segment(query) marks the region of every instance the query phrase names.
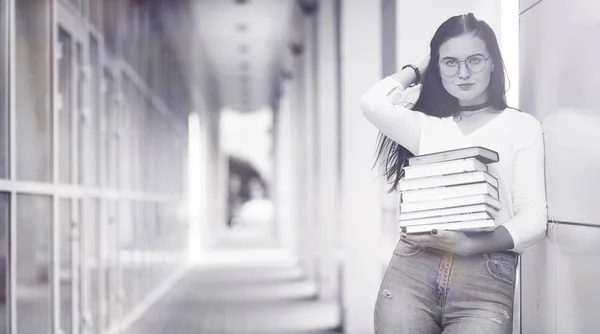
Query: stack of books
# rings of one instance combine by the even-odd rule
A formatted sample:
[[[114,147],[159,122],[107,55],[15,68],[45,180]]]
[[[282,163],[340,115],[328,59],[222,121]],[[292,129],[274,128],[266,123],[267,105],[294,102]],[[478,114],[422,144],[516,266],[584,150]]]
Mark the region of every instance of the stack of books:
[[[499,156],[497,152],[481,147],[469,147],[460,149],[418,156],[410,158],[404,170],[405,176],[399,183],[401,198],[399,219],[400,225],[407,234],[429,232],[433,229],[480,232],[494,230],[496,226],[495,219],[501,207],[499,196],[499,181],[488,172],[488,164],[499,162]]]

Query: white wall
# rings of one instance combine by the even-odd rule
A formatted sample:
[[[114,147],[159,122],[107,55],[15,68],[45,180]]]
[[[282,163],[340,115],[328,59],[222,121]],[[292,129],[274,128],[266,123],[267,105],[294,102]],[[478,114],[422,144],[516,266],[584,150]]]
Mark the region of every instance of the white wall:
[[[436,30],[441,23],[452,16],[473,12],[475,16],[486,21],[492,27],[496,33],[501,44],[502,38],[500,35],[501,27],[501,0],[457,0],[453,1],[423,0],[416,1],[412,0],[397,0],[397,65],[403,65],[407,63],[421,61],[429,52],[429,44]]]
[[[600,3],[591,1],[544,0],[521,15],[521,72],[522,76],[521,95],[521,108],[537,116],[543,123],[546,149],[546,172],[549,218],[559,223],[549,225],[548,238],[541,246],[523,256],[523,333],[593,333],[600,327],[600,319],[595,312],[600,289],[597,283],[600,279],[600,267],[597,260],[600,242],[600,208],[597,193],[600,181],[597,175],[597,167],[600,162],[600,152],[597,148],[600,138],[600,99],[596,93],[596,79],[600,72],[595,55],[600,52],[600,45],[592,38],[600,33]],[[532,5],[532,1],[522,1],[522,9]],[[578,223],[583,225],[571,225],[564,222]]]

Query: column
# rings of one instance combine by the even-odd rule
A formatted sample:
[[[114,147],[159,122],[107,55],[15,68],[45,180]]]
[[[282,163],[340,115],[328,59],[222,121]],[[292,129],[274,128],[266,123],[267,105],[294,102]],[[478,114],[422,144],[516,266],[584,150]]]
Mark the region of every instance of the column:
[[[308,147],[307,142],[307,114],[308,104],[306,98],[306,55],[304,15],[298,6],[293,16],[295,36],[292,37],[290,46],[291,56],[290,66],[292,78],[290,84],[290,98],[291,104],[290,113],[291,129],[290,127],[291,144],[292,192],[291,196],[292,202],[292,219],[293,230],[296,234],[295,238],[299,264],[309,277],[311,276],[310,242],[313,237],[308,222],[308,215],[307,211],[309,206],[306,201],[308,194],[306,160]]]
[[[315,83],[317,108],[316,119],[316,140],[318,144],[317,159],[317,171],[315,177],[316,184],[315,193],[315,220],[317,224],[318,248],[318,274],[317,278],[320,300],[327,301],[333,301],[337,299],[341,291],[338,283],[339,263],[336,258],[340,245],[338,234],[340,227],[339,196],[339,180],[340,176],[339,163],[340,144],[339,117],[338,44],[338,38],[337,1],[326,1],[320,3],[317,15],[317,66],[318,70]]]
[[[287,54],[284,58],[284,76],[281,82],[279,107],[276,111],[278,114],[277,118],[275,143],[276,147],[275,159],[276,167],[276,179],[274,183],[276,196],[275,200],[276,214],[277,234],[280,245],[284,248],[288,250],[293,259],[298,257],[298,233],[294,218],[294,188],[295,184],[293,170],[293,141],[292,104],[292,97],[293,79],[290,69],[291,55]]]
[[[303,68],[303,93],[301,97],[304,101],[303,106],[304,138],[303,144],[304,148],[302,165],[305,172],[303,184],[303,200],[305,204],[304,219],[301,223],[306,236],[304,240],[305,262],[304,266],[309,279],[315,279],[318,274],[318,226],[316,214],[317,178],[316,161],[318,136],[317,125],[317,112],[316,94],[317,90],[316,71],[317,41],[316,18],[316,5],[302,5],[301,8],[303,13],[304,49],[302,56]]]
[[[382,59],[381,52],[381,1],[346,0],[342,2],[341,11],[341,136],[341,225],[340,229],[343,249],[343,324],[346,333],[368,333],[373,331],[373,310],[381,280],[380,266],[378,262],[381,213],[380,185],[381,179],[376,171],[372,169],[378,131],[363,116],[359,108],[359,98],[366,90],[381,78]]]

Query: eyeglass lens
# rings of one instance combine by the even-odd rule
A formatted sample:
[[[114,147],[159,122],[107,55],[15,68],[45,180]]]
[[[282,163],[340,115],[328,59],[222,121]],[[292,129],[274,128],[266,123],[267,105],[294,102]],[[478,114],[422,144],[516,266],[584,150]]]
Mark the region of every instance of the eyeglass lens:
[[[482,55],[473,55],[462,61],[452,58],[444,59],[440,64],[440,70],[444,75],[448,76],[452,76],[456,75],[459,71],[460,67],[460,63],[464,63],[466,67],[470,72],[475,73],[481,72],[485,68],[486,64],[486,58]]]

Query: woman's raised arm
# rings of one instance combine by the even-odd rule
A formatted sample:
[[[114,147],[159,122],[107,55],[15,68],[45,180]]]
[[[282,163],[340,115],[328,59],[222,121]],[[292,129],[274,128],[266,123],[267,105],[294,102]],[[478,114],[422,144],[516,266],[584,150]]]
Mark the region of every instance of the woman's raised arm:
[[[370,88],[361,98],[360,103],[360,108],[363,112],[364,116],[381,132],[392,140],[403,146],[411,152],[416,155],[418,151],[420,139],[420,131],[423,120],[427,116],[420,112],[409,109],[404,106],[407,102],[416,102],[416,98],[412,101],[406,101],[418,96],[416,91],[404,90],[418,79],[416,71],[409,67],[383,79]],[[424,74],[429,63],[429,57],[426,57],[423,61],[416,66],[421,75]]]

